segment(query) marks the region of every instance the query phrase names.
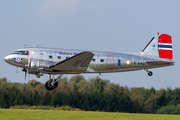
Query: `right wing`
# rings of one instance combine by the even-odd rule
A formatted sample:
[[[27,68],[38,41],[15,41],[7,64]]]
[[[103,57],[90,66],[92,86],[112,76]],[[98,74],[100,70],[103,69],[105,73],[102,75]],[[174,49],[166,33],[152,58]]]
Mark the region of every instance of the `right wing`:
[[[72,71],[76,72],[77,71],[82,72],[86,71],[86,70],[92,59],[94,55],[93,53],[89,52],[84,52],[80,53],[74,56],[60,62],[56,63],[53,65],[52,65],[48,67],[52,70],[65,71],[69,71],[73,72]]]

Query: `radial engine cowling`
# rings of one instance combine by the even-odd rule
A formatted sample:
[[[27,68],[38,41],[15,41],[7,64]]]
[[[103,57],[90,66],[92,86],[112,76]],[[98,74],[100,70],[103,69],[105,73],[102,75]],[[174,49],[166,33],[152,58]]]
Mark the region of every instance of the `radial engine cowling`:
[[[45,68],[49,66],[54,64],[55,62],[50,61],[36,60],[32,60],[30,64],[30,69],[33,70],[39,70],[41,68]]]
[[[31,61],[30,65],[30,69],[37,70],[40,68],[40,61],[38,60],[35,60]]]

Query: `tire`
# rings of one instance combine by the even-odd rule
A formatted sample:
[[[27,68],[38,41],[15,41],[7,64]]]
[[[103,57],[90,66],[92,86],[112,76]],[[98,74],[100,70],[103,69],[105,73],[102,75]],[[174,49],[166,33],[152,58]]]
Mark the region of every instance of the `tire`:
[[[51,90],[55,89],[58,85],[58,81],[57,83],[56,81],[54,85],[51,84],[53,80],[51,79],[45,83],[45,88],[50,91]]]
[[[149,76],[152,76],[153,74],[150,70],[148,73]]]
[[[45,84],[45,86],[46,90],[51,91],[52,89],[48,87],[48,80]]]
[[[58,84],[58,83],[57,81],[54,85],[54,89],[57,88]]]

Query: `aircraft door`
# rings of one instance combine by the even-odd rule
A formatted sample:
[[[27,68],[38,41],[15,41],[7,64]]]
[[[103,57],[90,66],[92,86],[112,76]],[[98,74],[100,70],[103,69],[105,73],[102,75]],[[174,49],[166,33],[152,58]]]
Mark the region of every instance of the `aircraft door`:
[[[114,57],[112,56],[108,56],[106,60],[106,69],[111,70],[114,68]]]

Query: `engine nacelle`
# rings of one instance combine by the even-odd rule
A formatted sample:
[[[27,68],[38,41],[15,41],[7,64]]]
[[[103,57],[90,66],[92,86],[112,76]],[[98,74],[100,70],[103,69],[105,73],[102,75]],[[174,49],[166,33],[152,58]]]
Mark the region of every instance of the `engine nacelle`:
[[[37,60],[33,60],[32,62],[31,60],[30,67],[30,68],[35,70],[39,69],[40,65],[40,62]]]
[[[47,68],[49,66],[54,64],[56,62],[48,61],[34,60],[33,59],[30,63],[29,68],[30,70],[35,71],[40,71],[40,69]]]

